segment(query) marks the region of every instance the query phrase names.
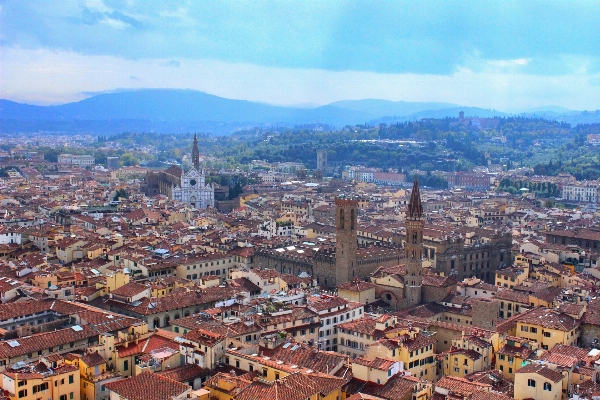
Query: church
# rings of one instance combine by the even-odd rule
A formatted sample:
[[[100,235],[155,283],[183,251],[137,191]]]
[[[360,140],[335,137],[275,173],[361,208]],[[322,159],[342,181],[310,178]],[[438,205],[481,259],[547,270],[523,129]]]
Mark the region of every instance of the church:
[[[153,196],[151,195],[162,194],[167,196],[172,200],[190,204],[199,209],[203,209],[215,206],[215,192],[214,185],[210,185],[206,184],[204,169],[200,166],[197,136],[194,135],[192,151],[192,166],[186,171],[177,166],[171,166],[167,170],[160,172],[147,172],[147,180],[146,195]]]

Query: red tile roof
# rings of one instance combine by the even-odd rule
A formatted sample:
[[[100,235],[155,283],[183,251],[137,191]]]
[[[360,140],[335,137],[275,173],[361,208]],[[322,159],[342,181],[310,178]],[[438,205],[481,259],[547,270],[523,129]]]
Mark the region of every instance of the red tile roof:
[[[105,387],[111,391],[117,393],[121,398],[129,400],[164,400],[181,395],[188,391],[192,391],[189,385],[178,382],[161,375],[149,372],[145,372],[134,377],[119,380],[114,382],[106,383]]]

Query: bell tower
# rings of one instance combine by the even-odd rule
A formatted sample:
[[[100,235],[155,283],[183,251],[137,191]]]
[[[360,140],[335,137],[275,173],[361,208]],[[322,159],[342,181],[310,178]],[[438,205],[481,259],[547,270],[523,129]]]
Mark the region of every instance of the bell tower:
[[[406,219],[406,236],[405,245],[406,271],[404,282],[404,295],[407,307],[411,307],[421,303],[422,281],[423,234],[424,223],[422,206],[418,183],[418,180],[415,178],[408,207]]]
[[[198,143],[196,133],[194,135],[192,151],[192,163],[194,167],[197,171],[200,171],[199,154]]]
[[[358,199],[351,197],[339,197],[335,199],[336,211],[336,237],[335,274],[336,280],[335,285],[345,283],[357,276],[357,219]]]

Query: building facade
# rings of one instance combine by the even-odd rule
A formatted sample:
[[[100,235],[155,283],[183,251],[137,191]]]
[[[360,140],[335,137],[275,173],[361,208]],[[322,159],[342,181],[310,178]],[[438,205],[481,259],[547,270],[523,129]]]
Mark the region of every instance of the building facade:
[[[197,208],[202,209],[215,206],[215,186],[206,184],[205,174],[205,170],[200,166],[198,144],[196,135],[195,134],[192,150],[192,166],[186,171],[177,166],[173,166],[162,172],[148,172],[147,177],[146,195],[150,195],[161,194],[166,195],[171,199],[177,201],[190,204]]]

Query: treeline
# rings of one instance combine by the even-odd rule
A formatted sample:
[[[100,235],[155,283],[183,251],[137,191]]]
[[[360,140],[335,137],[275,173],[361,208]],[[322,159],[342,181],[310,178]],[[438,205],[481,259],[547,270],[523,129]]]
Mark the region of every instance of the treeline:
[[[525,188],[527,189],[538,197],[557,197],[559,193],[558,185],[550,182],[535,182],[519,180],[511,180],[507,178],[500,181],[498,188],[498,191],[504,191],[515,195],[521,193],[520,189]]]

